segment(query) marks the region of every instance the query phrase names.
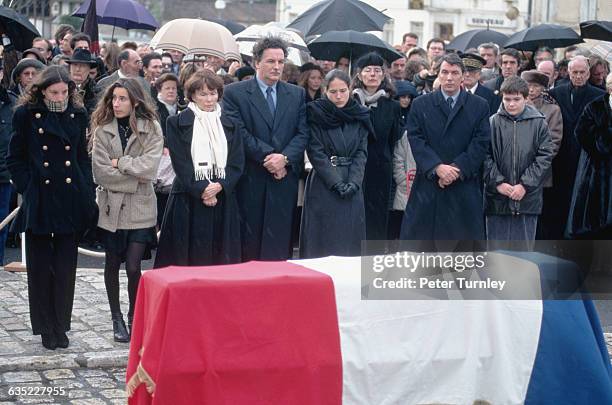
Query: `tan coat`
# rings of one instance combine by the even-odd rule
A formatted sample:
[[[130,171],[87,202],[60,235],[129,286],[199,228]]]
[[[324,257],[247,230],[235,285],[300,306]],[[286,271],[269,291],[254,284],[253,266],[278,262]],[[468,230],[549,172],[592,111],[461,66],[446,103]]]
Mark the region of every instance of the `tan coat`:
[[[553,150],[553,159],[557,154],[561,145],[563,134],[563,120],[560,108],[549,96],[545,98],[541,96],[533,101],[534,106],[545,116],[554,149]],[[543,183],[543,187],[553,187],[552,170]]]
[[[151,124],[146,124],[142,119],[137,122],[138,131],[129,138],[125,151],[123,152],[117,122],[115,118],[113,121],[95,130],[92,154],[92,165],[94,181],[98,186],[95,197],[99,207],[99,215],[98,226],[114,233],[117,229],[137,229],[155,226],[157,217],[157,210],[156,199],[153,187],[163,148],[163,139],[161,127],[156,121]],[[111,159],[119,159],[117,168],[112,167]]]

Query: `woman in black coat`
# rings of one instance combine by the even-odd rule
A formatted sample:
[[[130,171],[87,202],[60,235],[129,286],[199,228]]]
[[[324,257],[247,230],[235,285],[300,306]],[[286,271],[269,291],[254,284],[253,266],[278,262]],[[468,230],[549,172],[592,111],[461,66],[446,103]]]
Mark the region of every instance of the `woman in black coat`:
[[[223,91],[223,81],[212,72],[206,70],[195,73],[185,84],[186,97],[190,100],[187,110],[167,119],[167,144],[176,176],[165,213],[154,267],[158,268],[173,265],[190,266],[235,263],[241,260],[240,222],[234,188],[244,169],[244,152],[241,138],[231,121],[222,115],[218,101]]]
[[[307,153],[313,168],[307,179],[300,239],[300,258],[322,257],[331,255],[350,256],[359,256],[361,243],[366,235],[365,212],[362,185],[366,163],[368,135],[372,130],[369,111],[350,97],[350,78],[345,72],[336,69],[327,74],[325,86],[325,96],[308,104],[307,109],[311,137]]]
[[[606,85],[608,93],[588,104],[578,121],[575,131],[576,137],[582,148],[577,171],[566,232],[567,236],[576,239],[612,239],[612,100],[612,73],[606,78]]]
[[[38,79],[28,90],[21,104],[14,113],[13,122],[14,131],[9,146],[7,165],[14,185],[23,198],[22,205],[13,225],[14,232],[25,232],[28,290],[32,328],[35,335],[41,334],[43,346],[52,350],[58,347],[67,347],[69,342],[65,332],[70,330],[70,324],[76,274],[78,241],[81,233],[96,222],[97,213],[91,175],[91,165],[87,152],[85,134],[88,123],[87,114],[76,95],[76,87],[65,69],[58,66],[51,66],[42,72]]]
[[[400,121],[401,115],[399,102],[392,100],[394,90],[390,80],[384,73],[384,59],[374,52],[365,55],[356,62],[359,70],[353,84],[353,93],[359,103],[370,109],[370,116],[374,132],[370,137],[368,145],[368,155],[363,186],[364,194],[366,218],[366,234],[368,240],[388,240],[388,214],[392,206],[393,195],[391,190],[393,178],[392,172],[393,154],[395,145],[401,137],[401,128]]]

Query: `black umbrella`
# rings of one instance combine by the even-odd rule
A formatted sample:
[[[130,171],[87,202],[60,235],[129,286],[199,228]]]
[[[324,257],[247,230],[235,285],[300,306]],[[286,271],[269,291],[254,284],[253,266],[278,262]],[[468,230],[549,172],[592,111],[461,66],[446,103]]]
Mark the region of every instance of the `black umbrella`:
[[[588,21],[580,23],[581,34],[582,38],[596,39],[605,41],[612,42],[612,21]]]
[[[572,29],[565,26],[554,24],[542,24],[540,25],[527,28],[512,35],[504,45],[505,48],[512,48],[525,51],[536,51],[539,47],[546,46],[552,48],[561,48],[584,42],[580,36]]]
[[[484,43],[494,43],[502,47],[508,41],[508,36],[493,30],[483,29],[475,29],[473,30],[465,31],[454,38],[447,46],[447,48],[464,52],[471,48],[475,48]]]
[[[322,34],[334,30],[377,31],[382,31],[384,24],[391,18],[381,12],[365,3],[358,0],[324,0],[314,5],[296,18],[287,28],[299,30],[306,37],[318,34]]]
[[[232,34],[233,35],[235,35],[245,30],[246,28],[245,26],[241,24],[231,20],[226,20],[219,18],[209,17],[211,18],[206,18],[206,20],[219,24],[227,28]]]
[[[329,31],[308,44],[311,56],[317,59],[324,60],[336,61],[341,57],[347,57],[351,61],[355,60],[369,52],[375,51],[381,55],[388,63],[390,63],[404,56],[373,34],[349,30],[345,31]]]
[[[9,37],[16,50],[23,51],[32,47],[32,40],[35,38],[40,36],[40,34],[34,25],[30,22],[26,16],[18,13],[13,9],[8,7],[0,6],[0,23],[4,26],[6,35]]]

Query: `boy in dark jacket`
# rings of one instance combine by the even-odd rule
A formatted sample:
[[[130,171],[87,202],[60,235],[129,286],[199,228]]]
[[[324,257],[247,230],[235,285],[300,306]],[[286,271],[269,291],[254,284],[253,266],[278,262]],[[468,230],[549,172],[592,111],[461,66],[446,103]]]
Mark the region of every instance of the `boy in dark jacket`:
[[[533,245],[538,217],[541,213],[542,205],[542,184],[551,167],[554,149],[544,116],[535,108],[527,104],[529,91],[528,84],[520,77],[512,77],[505,80],[500,89],[503,104],[499,111],[491,117],[491,147],[484,165],[484,178],[486,189],[486,223],[488,240],[498,240],[527,241],[523,246],[528,248]]]

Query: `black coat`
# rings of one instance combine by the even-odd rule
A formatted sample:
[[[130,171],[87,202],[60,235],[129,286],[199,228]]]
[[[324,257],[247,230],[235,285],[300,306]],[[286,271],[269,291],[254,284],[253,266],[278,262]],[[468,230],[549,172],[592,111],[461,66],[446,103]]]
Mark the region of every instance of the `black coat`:
[[[80,233],[97,222],[97,207],[94,196],[91,163],[88,156],[85,133],[88,126],[87,113],[83,108],[76,108],[71,105],[62,113],[52,113],[43,105],[17,107],[13,119],[13,134],[10,142],[7,163],[13,184],[23,197],[21,208],[13,224],[14,232],[24,232],[28,230],[36,234],[67,234],[75,232]]]
[[[576,137],[582,148],[574,187],[566,232],[568,237],[593,238],[599,234],[604,234],[612,228],[612,111],[609,104],[610,95],[605,95],[589,104],[580,117],[575,130]]]
[[[167,144],[176,176],[166,208],[155,263],[156,268],[173,265],[194,266],[234,263],[240,262],[241,258],[240,220],[235,193],[235,187],[244,169],[244,152],[241,139],[233,123],[223,116],[221,121],[223,126],[228,145],[228,155],[224,179],[216,180],[224,187],[217,197],[218,203],[213,207],[206,207],[201,200],[201,195],[209,184],[208,180],[196,181],[191,154],[191,145],[193,134],[193,125],[195,117],[192,110],[188,109],[167,119]]]
[[[243,260],[284,260],[291,257],[291,237],[294,214],[297,204],[298,181],[309,134],[306,118],[305,96],[303,88],[282,82],[277,82],[277,102],[274,118],[270,111],[256,78],[227,85],[223,96],[223,112],[236,124],[238,133],[242,136],[246,157],[244,174],[237,186],[237,194],[242,223],[241,231]],[[264,157],[272,153],[279,153],[288,157],[290,165],[287,169],[287,174],[282,180],[277,180],[263,166]]]
[[[563,239],[570,207],[572,194],[581,148],[574,133],[579,118],[588,104],[606,92],[589,84],[588,83],[579,90],[572,104],[571,99],[571,92],[574,87],[571,83],[550,89],[549,94],[556,100],[560,107],[563,119],[563,137],[559,151],[553,162],[553,186],[551,192],[554,196],[555,205],[545,207],[558,219],[553,229],[548,230],[550,239]]]
[[[367,157],[368,129],[357,120],[336,128],[326,128],[311,122],[310,129],[311,137],[307,152],[313,168],[309,174],[306,184],[300,239],[300,258],[322,257],[331,255],[360,256],[361,241],[365,239],[366,233],[364,198],[361,187],[363,180]],[[350,198],[343,199],[331,188],[338,182],[353,182],[360,187],[359,191]],[[333,166],[330,160],[331,156],[352,158],[350,166]]]
[[[9,144],[13,130],[12,123],[13,116],[16,99],[13,95],[8,93],[4,88],[0,87],[0,183],[8,183],[10,179],[10,174],[7,167],[6,159],[7,157]]]
[[[370,108],[371,122],[375,133],[369,137],[368,154],[363,184],[366,221],[366,234],[368,240],[388,240],[388,213],[392,203],[393,196],[391,190],[393,179],[393,153],[395,145],[402,135],[400,121],[401,117],[400,106],[398,102],[381,96],[378,101],[377,107]]]
[[[163,103],[156,99],[156,105],[158,113],[160,123],[162,130],[164,138],[164,143],[166,146],[167,138],[167,120],[170,115],[169,111]],[[177,103],[177,114],[181,112],[185,108]]]
[[[497,112],[501,104],[502,98],[500,91],[501,86],[505,79],[501,74],[493,79],[491,79],[483,83],[482,85],[492,91],[494,96],[492,104],[490,109],[493,114]]]
[[[415,99],[410,111],[408,137],[417,168],[417,172],[411,191],[403,219],[400,240],[484,240],[484,219],[481,171],[490,143],[489,107],[485,100],[462,90],[451,112],[440,90]],[[440,164],[452,164],[456,164],[461,172],[461,178],[445,188],[440,188],[434,170]]]
[[[501,101],[501,97],[495,95],[493,91],[486,87],[479,83],[474,94],[481,97],[485,99],[489,105],[490,115],[494,114],[498,111]]]

